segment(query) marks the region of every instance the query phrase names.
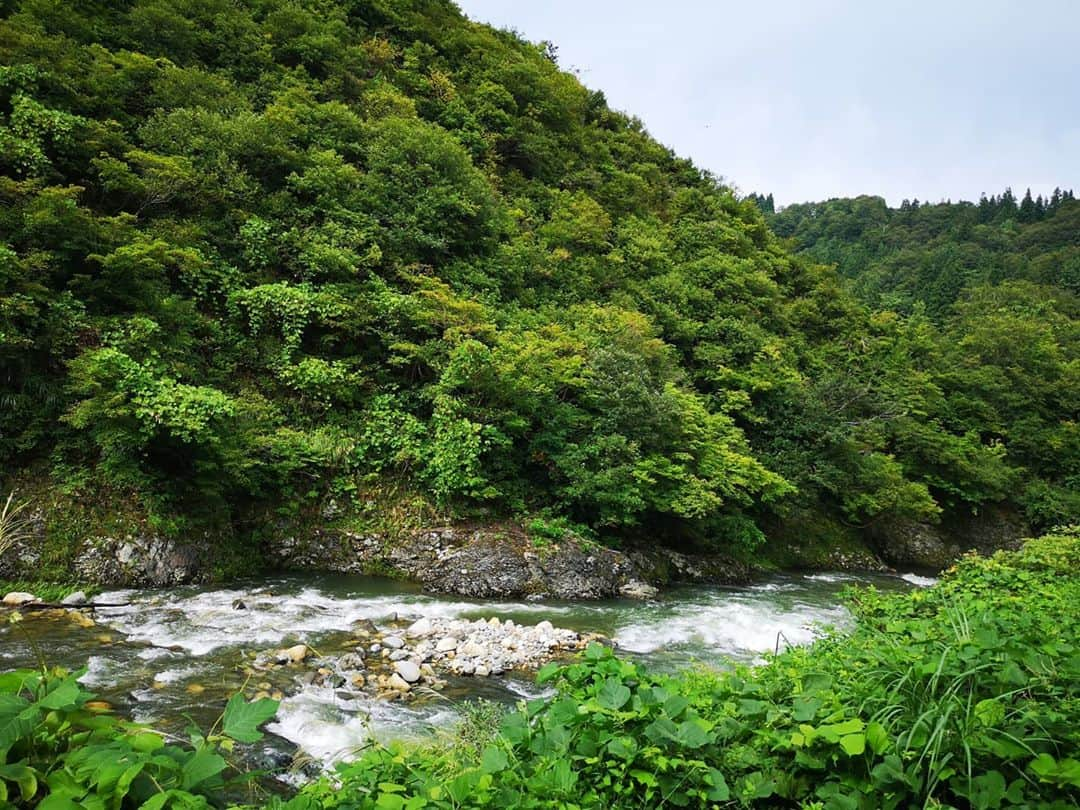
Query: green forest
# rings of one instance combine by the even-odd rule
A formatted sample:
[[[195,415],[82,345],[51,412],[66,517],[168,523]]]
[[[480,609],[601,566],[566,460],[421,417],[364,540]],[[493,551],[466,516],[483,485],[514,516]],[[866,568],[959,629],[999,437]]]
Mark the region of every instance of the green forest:
[[[932,522],[1005,503],[1039,530],[1080,515],[1080,367],[1077,293],[1080,207],[1068,193],[1033,207],[1004,198],[973,205],[907,205],[896,211],[869,197],[768,211],[654,141],[643,127],[558,67],[553,49],[469,21],[447,0],[133,0],[74,4],[50,0],[8,0],[0,6],[0,459],[10,486],[41,477],[84,502],[132,502],[163,532],[201,528],[239,539],[269,517],[386,496],[421,498],[443,516],[541,521],[610,543],[659,534],[670,544],[749,550],[793,516],[810,512],[855,528],[900,517]]]

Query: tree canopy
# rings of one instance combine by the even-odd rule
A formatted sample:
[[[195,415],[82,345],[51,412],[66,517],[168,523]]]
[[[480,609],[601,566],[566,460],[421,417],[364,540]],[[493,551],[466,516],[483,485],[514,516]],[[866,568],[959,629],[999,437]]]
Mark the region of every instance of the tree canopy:
[[[1039,525],[1080,513],[1077,206],[1070,195],[981,222],[978,205],[938,227],[931,205],[893,212],[872,198],[785,209],[774,217],[652,139],[643,127],[558,67],[550,49],[466,19],[449,0],[130,0],[72,4],[54,0],[8,0],[0,8],[0,454],[6,471],[44,466],[69,489],[127,492],[169,520],[242,523],[253,509],[304,510],[327,500],[362,500],[373,487],[407,487],[454,515],[548,516],[612,542],[637,533],[722,546],[756,544],[764,524],[797,506],[820,509],[856,525],[898,515],[927,520],[1001,501],[1016,502]],[[962,282],[889,245],[895,240],[956,256]]]

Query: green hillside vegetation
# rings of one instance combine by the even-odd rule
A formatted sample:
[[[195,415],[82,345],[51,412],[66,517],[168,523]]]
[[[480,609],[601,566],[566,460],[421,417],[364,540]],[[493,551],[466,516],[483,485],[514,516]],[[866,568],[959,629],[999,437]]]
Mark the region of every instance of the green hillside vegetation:
[[[938,320],[948,317],[951,308],[966,288],[1018,279],[1080,293],[1080,205],[1072,191],[1055,190],[1048,200],[1027,191],[1019,203],[1009,188],[1004,193],[971,202],[929,204],[905,200],[899,208],[891,208],[878,196],[791,205],[776,213],[769,198],[752,195],[765,212],[776,234],[791,238],[796,249],[815,260],[836,266],[841,275],[851,280],[851,289],[871,306],[909,313],[920,303]]]
[[[761,529],[798,510],[814,510],[856,527],[898,516],[930,521],[1010,501],[1041,527],[1080,515],[1080,334],[1065,241],[1077,234],[1057,221],[1077,211],[1071,201],[1018,233],[1051,245],[1031,272],[977,278],[947,312],[858,300],[822,255],[798,255],[771,231],[758,207],[657,143],[642,127],[557,66],[553,50],[469,21],[448,0],[129,0],[72,4],[55,0],[5,0],[0,7],[0,456],[10,487],[29,469],[88,503],[107,496],[136,501],[159,529],[181,533],[203,526],[242,538],[268,517],[313,512],[330,499],[346,504],[389,492],[419,494],[447,516],[542,519],[613,544],[644,533],[674,543],[743,550],[763,541]]]

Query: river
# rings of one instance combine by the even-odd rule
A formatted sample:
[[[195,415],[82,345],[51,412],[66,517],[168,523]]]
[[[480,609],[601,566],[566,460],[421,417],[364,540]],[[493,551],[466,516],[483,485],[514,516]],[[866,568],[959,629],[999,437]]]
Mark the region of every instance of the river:
[[[698,664],[723,667],[734,661],[750,662],[779,647],[809,642],[824,626],[844,626],[851,620],[838,595],[846,585],[872,584],[882,590],[905,590],[933,582],[918,576],[825,574],[777,575],[746,587],[676,587],[649,601],[481,601],[426,594],[406,584],[380,578],[306,575],[264,579],[234,586],[110,592],[96,598],[102,602],[132,602],[128,607],[98,610],[96,626],[82,627],[66,618],[47,618],[28,611],[20,624],[0,624],[0,669],[46,664],[88,668],[82,682],[136,720],[182,729],[187,717],[205,728],[213,723],[228,696],[239,689],[281,691],[285,696],[264,746],[267,754],[300,752],[307,760],[325,764],[350,755],[372,738],[422,737],[454,721],[462,701],[480,698],[508,702],[541,693],[528,675],[450,679],[446,690],[405,704],[298,682],[295,670],[246,677],[243,670],[255,652],[304,642],[320,653],[340,653],[353,638],[350,629],[358,620],[370,620],[383,629],[422,617],[487,618],[493,616],[529,625],[547,619],[556,626],[602,634],[614,640],[623,654],[666,670]]]

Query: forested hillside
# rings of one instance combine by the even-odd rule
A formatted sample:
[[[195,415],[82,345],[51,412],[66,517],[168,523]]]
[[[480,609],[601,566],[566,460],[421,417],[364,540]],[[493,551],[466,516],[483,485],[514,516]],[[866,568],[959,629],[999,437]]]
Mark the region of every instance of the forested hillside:
[[[1018,269],[995,273],[974,258],[970,278],[918,308],[899,268],[859,277],[876,291],[861,303],[827,262],[852,275],[849,247],[922,267],[893,243],[948,250],[956,224],[935,224],[933,206],[897,212],[860,199],[836,234],[788,208],[773,227],[806,251],[795,255],[755,205],[654,141],[643,127],[558,67],[551,49],[467,20],[449,0],[124,0],[118,2],[7,0],[0,7],[0,456],[11,487],[29,470],[89,503],[108,494],[136,501],[164,531],[253,531],[261,514],[287,515],[399,493],[418,494],[444,515],[529,520],[614,542],[637,534],[727,548],[759,544],[762,529],[808,509],[857,527],[898,517],[931,521],[1010,501],[1041,527],[1080,515],[1080,335],[1076,291],[1079,207],[1070,200],[1031,224],[971,221],[971,245],[1007,244]],[[879,243],[859,242],[876,216],[889,222]]]
[[[1049,199],[1033,198],[1029,188],[1019,203],[1009,188],[1003,193],[971,202],[929,204],[905,200],[899,208],[889,208],[880,196],[791,205],[776,213],[768,199],[755,196],[777,235],[792,238],[796,249],[820,262],[835,265],[842,276],[850,280],[853,292],[872,306],[909,313],[920,301],[935,319],[945,319],[965,288],[1022,279],[1080,294],[1080,205],[1072,191],[1055,190]]]

